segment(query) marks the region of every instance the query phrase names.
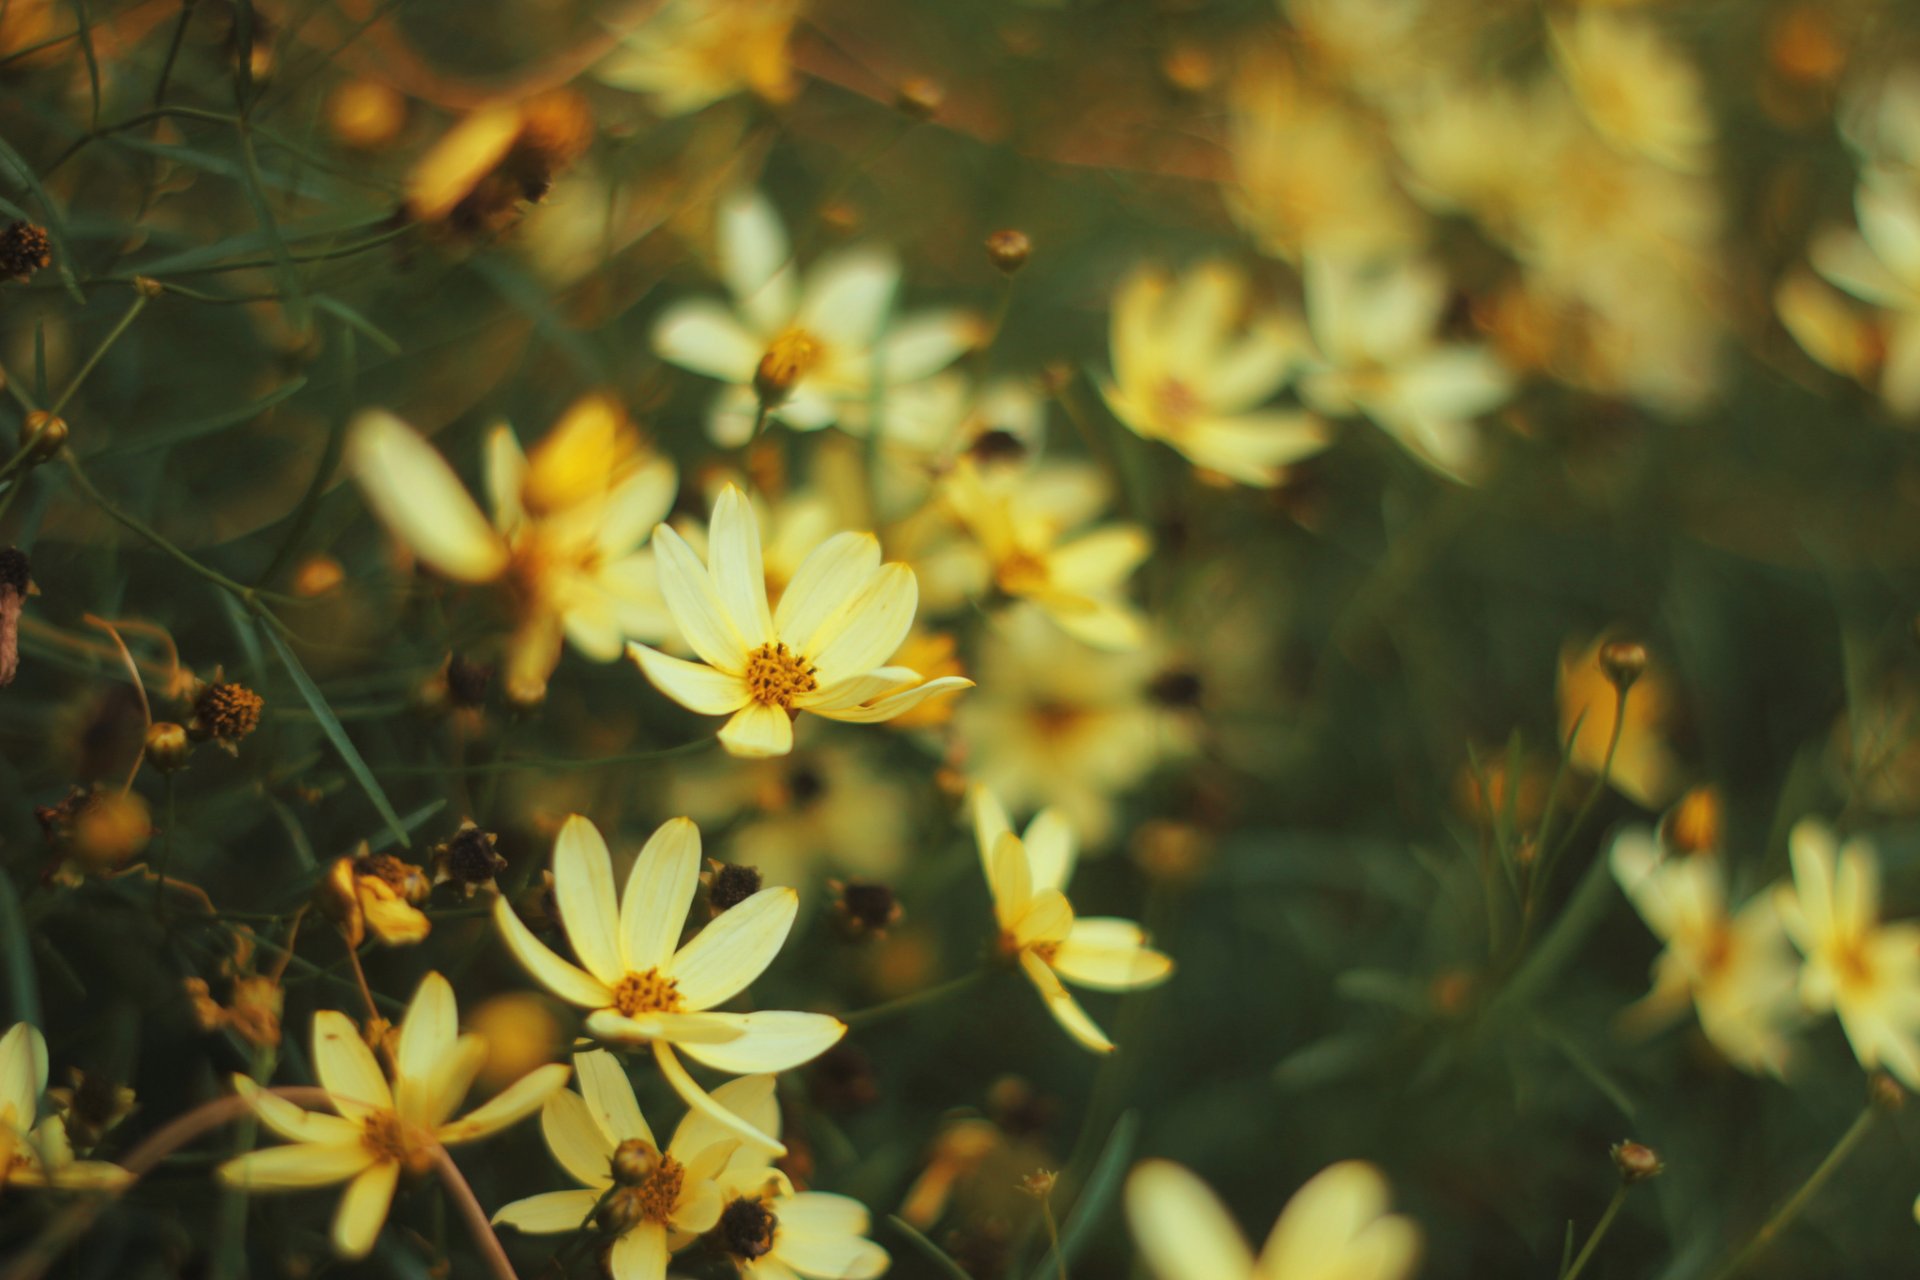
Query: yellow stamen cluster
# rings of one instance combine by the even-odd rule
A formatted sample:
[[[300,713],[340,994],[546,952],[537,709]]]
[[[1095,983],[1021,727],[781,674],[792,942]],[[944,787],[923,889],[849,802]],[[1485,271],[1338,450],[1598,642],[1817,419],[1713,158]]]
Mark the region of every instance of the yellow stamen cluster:
[[[613,1007],[625,1016],[632,1017],[643,1013],[678,1012],[683,1008],[683,1002],[674,980],[663,976],[657,969],[650,969],[643,973],[628,973],[614,989]]]
[[[397,1162],[409,1173],[423,1173],[433,1165],[434,1144],[430,1135],[403,1120],[393,1112],[383,1111],[370,1114],[363,1123],[362,1143],[383,1159]]]
[[[1198,413],[1203,406],[1197,394],[1182,381],[1170,377],[1162,380],[1153,390],[1153,409],[1165,427],[1174,428],[1181,426]]]
[[[748,656],[745,677],[752,698],[757,704],[791,709],[795,698],[816,688],[817,681],[813,667],[797,654],[789,650],[784,641],[771,645],[763,645]]]
[[[1030,552],[1017,548],[1008,552],[995,564],[995,580],[1002,590],[1013,595],[1027,594],[1044,589],[1048,585],[1049,573],[1046,562]]]

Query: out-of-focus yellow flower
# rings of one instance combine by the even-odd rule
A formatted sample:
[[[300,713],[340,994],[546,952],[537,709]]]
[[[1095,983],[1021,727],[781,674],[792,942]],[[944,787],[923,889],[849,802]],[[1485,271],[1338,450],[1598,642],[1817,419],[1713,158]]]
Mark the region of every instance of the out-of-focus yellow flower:
[[[816,430],[836,423],[848,405],[867,402],[878,378],[881,392],[937,374],[982,339],[985,330],[977,317],[963,310],[921,311],[889,324],[889,313],[900,282],[900,263],[891,252],[869,246],[839,250],[816,263],[802,282],[778,213],[758,191],[738,191],[721,199],[717,213],[718,268],[731,296],[731,305],[709,297],[676,302],[659,317],[652,332],[653,348],[663,359],[730,385],[714,400],[707,425],[714,441],[732,447],[750,437],[760,412],[796,430]]]
[[[1797,823],[1788,837],[1794,884],[1775,891],[1782,924],[1804,957],[1798,989],[1809,1010],[1835,1012],[1862,1068],[1887,1070],[1910,1089],[1920,1089],[1920,924],[1881,924],[1878,861],[1871,845],[1858,837],[1838,846],[1830,828],[1812,818]]]
[[[475,1008],[468,1019],[469,1028],[487,1042],[487,1054],[477,1080],[483,1091],[496,1091],[537,1067],[554,1060],[562,1045],[563,1027],[545,997],[517,992],[492,997]]]
[[[1323,449],[1329,436],[1322,422],[1298,409],[1262,409],[1306,360],[1309,346],[1296,318],[1266,310],[1241,327],[1248,283],[1245,274],[1222,261],[1200,264],[1175,280],[1156,268],[1138,268],[1123,281],[1113,300],[1111,322],[1112,381],[1100,380],[1100,390],[1113,414],[1138,435],[1169,444],[1194,463],[1249,485],[1276,485],[1286,465]]]
[[[1001,953],[1016,962],[1039,992],[1055,1019],[1083,1046],[1103,1054],[1116,1048],[1061,981],[1102,991],[1125,991],[1157,985],[1172,973],[1173,961],[1147,945],[1145,931],[1135,922],[1116,918],[1077,917],[1065,892],[1078,853],[1073,833],[1062,814],[1048,809],[1035,816],[1022,836],[1014,834],[1004,808],[987,787],[976,786],[972,798],[976,842],[993,903]]]
[[[1784,275],[1774,292],[1775,311],[1785,328],[1811,358],[1824,367],[1865,385],[1872,385],[1887,349],[1880,327],[1857,306],[1809,272],[1797,268]]]
[[[327,123],[334,137],[347,146],[369,150],[381,147],[392,141],[406,124],[407,100],[396,88],[384,82],[366,79],[349,79],[334,87],[328,95],[326,105]]]
[[[560,957],[535,938],[504,897],[496,899],[494,916],[512,953],[539,982],[563,1000],[589,1010],[586,1031],[609,1045],[650,1046],[662,1072],[687,1104],[745,1140],[780,1145],[700,1089],[673,1052],[676,1046],[703,1065],[734,1074],[781,1072],[817,1057],[845,1034],[846,1025],[826,1015],[779,1011],[729,1013],[716,1010],[759,977],[785,942],[797,910],[797,894],[790,888],[767,887],[722,914],[682,947],[679,940],[698,881],[701,836],[692,822],[680,817],[663,824],[641,850],[622,893],[616,896],[609,849],[591,821],[574,814],[562,828],[554,847],[554,890],[564,927],[582,968]]]
[[[1608,776],[1610,784],[1631,800],[1648,809],[1658,809],[1673,797],[1681,782],[1681,767],[1666,741],[1665,727],[1672,710],[1672,691],[1667,677],[1657,661],[1632,686]],[[1608,744],[1614,732],[1618,693],[1597,661],[1604,639],[1587,645],[1571,642],[1561,649],[1558,694],[1561,741],[1573,737],[1569,755],[1574,766],[1597,775],[1607,755]]]
[[[1653,964],[1653,990],[1625,1015],[1629,1026],[1649,1030],[1667,1024],[1693,1006],[1706,1036],[1727,1059],[1742,1070],[1779,1076],[1786,1071],[1790,1053],[1789,1031],[1800,1021],[1796,966],[1772,893],[1757,894],[1735,913],[1728,908],[1725,871],[1717,848],[1690,852],[1667,848],[1646,828],[1634,827],[1615,837],[1609,856],[1613,875],[1650,929],[1666,945]]]
[[[743,762],[727,757],[677,771],[671,788],[672,803],[702,822],[733,824],[728,841],[733,862],[757,868],[769,882],[808,886],[825,872],[885,879],[897,872],[910,849],[908,791],[891,775],[876,769],[868,754],[830,743],[761,761]]]
[[[1811,249],[1812,266],[1831,284],[1885,312],[1886,324],[1879,390],[1890,411],[1902,416],[1920,415],[1920,182],[1882,172],[1869,174],[1857,187],[1855,205],[1858,230],[1833,229],[1816,238]],[[1809,352],[1817,357],[1832,346],[1817,333]]]
[[[36,1027],[24,1022],[16,1024],[0,1039],[0,1186],[48,1187],[78,1190],[114,1190],[129,1184],[134,1176],[117,1164],[75,1159],[65,1121],[58,1114],[36,1121],[42,1095],[46,1092],[50,1066],[44,1037]]]
[[[1033,601],[1057,624],[1080,641],[1103,649],[1134,649],[1144,644],[1146,622],[1124,595],[1127,580],[1152,551],[1150,534],[1136,523],[1114,523],[1079,532],[1085,513],[1073,499],[1074,487],[1051,485],[1045,469],[1008,482],[992,482],[970,461],[962,458],[943,486],[947,502],[973,535],[986,557],[993,583],[1007,595]]]
[[[854,724],[883,722],[939,693],[971,687],[971,681],[955,676],[930,681],[908,668],[884,665],[900,646],[912,622],[917,602],[916,578],[904,564],[881,565],[879,543],[870,533],[840,533],[821,544],[799,567],[775,609],[769,608],[759,523],[745,495],[730,485],[716,504],[705,565],[681,536],[663,524],[654,533],[662,591],[682,635],[705,665],[674,658],[642,644],[631,644],[630,653],[656,687],[695,713],[730,716],[718,735],[724,748],[736,756],[779,756],[793,749],[793,720],[801,710]]]
[[[582,1189],[550,1192],[515,1201],[498,1210],[491,1221],[536,1234],[577,1232],[589,1218],[613,1238],[606,1261],[613,1280],[664,1280],[669,1254],[692,1243],[720,1222],[723,1198],[717,1175],[742,1145],[740,1137],[696,1111],[687,1113],[664,1149],[659,1146],[618,1058],[602,1049],[573,1056],[580,1093],[561,1089],[547,1100],[540,1120],[551,1153]],[[736,1114],[774,1109],[772,1076],[745,1077],[716,1090],[716,1100]]]
[[[950,371],[914,384],[890,389],[881,410],[882,430],[877,445],[878,476],[873,487],[878,516],[883,520],[900,519],[919,509],[938,478],[949,473],[963,458],[988,471],[1019,468],[1039,455],[1045,436],[1046,404],[1032,384],[1024,380],[998,379],[977,385],[960,373]],[[840,424],[850,435],[865,436],[870,431],[868,405],[856,403],[845,408]]]
[[[1334,95],[1314,87],[1282,60],[1262,56],[1247,61],[1234,76],[1229,95],[1232,158],[1235,181],[1226,188],[1230,209],[1264,252],[1288,261],[1298,261],[1304,251],[1371,253],[1406,249],[1416,244],[1421,230],[1416,214],[1401,195],[1388,169],[1386,151],[1373,131]]]
[[[1695,173],[1709,167],[1717,133],[1697,70],[1664,39],[1656,26],[1645,19],[1588,9],[1551,22],[1551,46],[1556,61],[1589,121],[1600,134],[1618,147],[1672,169]]]
[[[585,150],[592,137],[592,116],[584,99],[569,89],[558,89],[512,104],[498,103],[479,108],[450,130],[416,163],[406,183],[406,212],[412,219],[444,228],[459,236],[476,237],[498,232],[512,223],[523,204],[543,199],[559,175]]]
[[[1282,1211],[1257,1258],[1217,1197],[1192,1173],[1165,1160],[1148,1160],[1136,1166],[1126,1182],[1126,1208],[1135,1239],[1155,1280],[1403,1280],[1413,1272],[1421,1251],[1420,1231],[1411,1220],[1388,1212],[1389,1188],[1383,1175],[1371,1164],[1351,1160],[1330,1166],[1301,1186]]]
[[[1482,345],[1437,342],[1434,334],[1448,300],[1447,279],[1431,264],[1412,258],[1365,260],[1314,254],[1305,263],[1306,306],[1318,359],[1302,378],[1301,395],[1318,411],[1335,416],[1362,414],[1374,422],[1423,463],[1453,480],[1472,481],[1481,469],[1482,441],[1473,420],[1505,402],[1513,393],[1512,376],[1493,352]]]
[[[416,991],[395,1037],[392,1085],[350,1018],[336,1011],[322,1010],[313,1019],[313,1066],[338,1115],[308,1111],[264,1089],[244,1075],[233,1078],[236,1089],[265,1126],[290,1143],[237,1156],[217,1170],[224,1184],[256,1191],[303,1189],[348,1182],[331,1228],[334,1248],[344,1258],[361,1258],[370,1251],[383,1224],[402,1172],[420,1174],[432,1166],[439,1148],[490,1136],[533,1112],[564,1085],[572,1069],[560,1063],[541,1066],[459,1120],[452,1119],[487,1051],[481,1036],[460,1034],[454,991],[441,974],[429,972]]]
[[[629,638],[659,639],[670,631],[656,584],[653,554],[642,547],[649,530],[670,508],[677,484],[673,464],[643,448],[616,402],[592,395],[576,403],[531,454],[523,454],[510,426],[498,425],[487,439],[487,483],[495,516],[489,524],[447,463],[419,434],[388,413],[369,410],[355,421],[348,440],[347,460],[376,514],[428,567],[459,582],[505,582],[520,619],[510,645],[506,683],[509,696],[522,703],[540,701],[560,654],[562,637],[595,662],[615,660]]]
[[[607,85],[646,95],[654,110],[664,116],[684,115],[741,92],[752,92],[772,103],[789,101],[796,89],[787,47],[801,8],[799,0],[669,0],[632,31],[623,35],[621,47],[601,62],[592,74]]]

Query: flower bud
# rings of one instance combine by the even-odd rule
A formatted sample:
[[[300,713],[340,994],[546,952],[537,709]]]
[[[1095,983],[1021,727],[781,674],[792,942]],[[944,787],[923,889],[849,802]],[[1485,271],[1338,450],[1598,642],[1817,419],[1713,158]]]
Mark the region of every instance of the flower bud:
[[[937,115],[944,101],[944,90],[936,81],[924,76],[913,76],[902,82],[896,92],[893,106],[901,113],[919,121],[929,121]]]
[[[1029,237],[1017,229],[1003,229],[994,232],[987,237],[985,245],[989,260],[995,268],[1005,275],[1012,276],[1022,269],[1029,259],[1032,247]]]
[[[1886,1072],[1875,1072],[1869,1079],[1868,1095],[1870,1103],[1881,1111],[1891,1113],[1903,1110],[1908,1095],[1901,1085]]]
[[[654,1145],[641,1139],[628,1139],[618,1144],[611,1158],[611,1173],[616,1182],[630,1186],[636,1186],[646,1182],[660,1166],[661,1154]]]
[[[145,848],[153,833],[150,811],[146,801],[137,793],[100,790],[91,794],[75,811],[68,839],[68,850],[75,859],[90,870],[105,871],[124,865]]]
[[[35,410],[25,415],[18,437],[19,447],[27,451],[27,462],[37,464],[50,460],[65,446],[69,436],[69,428],[65,420],[44,410]]]
[[[1598,654],[1598,663],[1608,682],[1623,694],[1644,674],[1648,664],[1648,653],[1644,646],[1636,642],[1614,641],[1602,645]]]
[[[145,736],[144,752],[147,763],[161,773],[172,773],[187,765],[191,750],[191,741],[185,727],[173,722],[159,721],[150,725]]]
[[[1654,1149],[1628,1139],[1611,1147],[1612,1158],[1624,1182],[1630,1185],[1657,1177],[1664,1169],[1664,1164]]]

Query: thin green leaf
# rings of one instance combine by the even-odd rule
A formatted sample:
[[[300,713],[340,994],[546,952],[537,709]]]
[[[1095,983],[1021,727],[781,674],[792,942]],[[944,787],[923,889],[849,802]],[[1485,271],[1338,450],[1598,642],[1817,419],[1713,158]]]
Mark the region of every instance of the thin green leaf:
[[[955,1261],[917,1229],[896,1215],[889,1215],[886,1220],[890,1225],[930,1262],[951,1280],[972,1280],[967,1272]]]
[[[249,128],[243,123],[239,130],[244,176],[243,189],[261,227],[268,234],[288,322],[298,332],[304,333],[309,329],[311,314],[304,283],[278,227],[266,197],[258,160]],[[243,65],[247,63],[243,48],[243,53],[239,60]],[[242,3],[241,9],[250,13],[250,6]]]
[[[98,458],[118,458],[170,447],[204,437],[227,427],[246,422],[297,393],[308,384],[305,376],[297,376],[290,381],[247,404],[183,423],[161,426],[88,456],[86,460],[90,462]]]
[[[314,295],[313,302],[317,308],[327,312],[367,337],[389,355],[400,355],[402,350],[401,344],[358,311],[335,298],[325,295]]]
[[[337,718],[333,714],[325,698],[283,638],[272,627],[262,627],[263,632],[300,693],[314,713],[323,731],[401,846],[411,847],[405,827],[380,786]]]
[[[4,875],[0,875],[0,955],[4,955],[12,1022],[26,1022],[39,1026],[42,1020],[38,996],[36,973],[29,942],[29,933],[12,882]]]
[[[89,129],[97,131],[99,127],[101,103],[101,84],[98,60],[91,34],[91,19],[85,0],[72,0],[77,24],[77,36],[88,71],[90,91]]]
[[[1059,1249],[1062,1264],[1070,1266],[1092,1241],[1117,1198],[1131,1160],[1140,1125],[1138,1111],[1128,1111],[1120,1116],[1061,1229]],[[1046,1259],[1029,1280],[1052,1280],[1058,1270]]]

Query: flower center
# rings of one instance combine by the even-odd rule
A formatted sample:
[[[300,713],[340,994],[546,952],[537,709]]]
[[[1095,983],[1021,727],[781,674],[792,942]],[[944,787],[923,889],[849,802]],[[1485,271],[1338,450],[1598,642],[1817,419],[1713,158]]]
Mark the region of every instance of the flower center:
[[[668,1223],[678,1204],[685,1176],[683,1167],[670,1156],[661,1155],[657,1167],[641,1183],[619,1185],[607,1197],[595,1219],[606,1230],[623,1233],[644,1222]]]
[[[1203,406],[1199,397],[1187,384],[1176,378],[1168,377],[1161,380],[1152,393],[1152,403],[1156,414],[1168,429],[1179,429],[1199,413]]]
[[[731,1255],[748,1261],[760,1258],[771,1251],[779,1220],[761,1200],[741,1198],[731,1201],[722,1212],[717,1229],[721,1246]]]
[[[1048,567],[1044,560],[1030,552],[1017,548],[1012,550],[995,565],[996,583],[1009,595],[1030,594],[1044,589],[1049,583]]]
[[[644,1013],[675,1012],[682,1010],[683,1002],[674,979],[663,976],[656,967],[643,973],[628,973],[614,989],[613,1007],[629,1018]]]
[[[764,706],[777,706],[791,710],[795,697],[815,690],[817,683],[813,667],[797,654],[790,651],[783,641],[772,645],[763,645],[748,655],[745,676],[753,701]]]
[[[824,345],[807,331],[796,327],[786,330],[773,340],[763,355],[755,372],[754,387],[764,404],[771,406],[784,402],[801,380],[824,360],[826,353]]]
[[[430,1135],[418,1127],[407,1123],[392,1111],[380,1111],[367,1116],[363,1122],[362,1143],[383,1160],[396,1162],[409,1173],[422,1173],[432,1166],[434,1157],[434,1143]]]

